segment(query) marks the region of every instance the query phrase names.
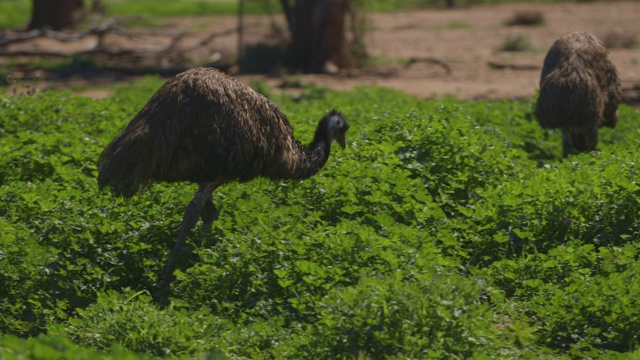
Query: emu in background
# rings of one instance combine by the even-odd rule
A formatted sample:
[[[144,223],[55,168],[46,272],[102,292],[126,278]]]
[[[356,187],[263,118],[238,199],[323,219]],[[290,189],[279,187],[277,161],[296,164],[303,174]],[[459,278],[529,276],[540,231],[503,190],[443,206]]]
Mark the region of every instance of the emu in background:
[[[591,151],[596,149],[599,127],[615,128],[617,121],[617,109],[621,101],[621,85],[616,68],[611,60],[607,50],[600,41],[590,34],[582,32],[575,32],[564,36],[555,41],[545,58],[540,81],[540,92],[536,108],[536,115],[541,126],[550,129],[560,129],[562,133],[563,153],[565,157],[573,153]]]

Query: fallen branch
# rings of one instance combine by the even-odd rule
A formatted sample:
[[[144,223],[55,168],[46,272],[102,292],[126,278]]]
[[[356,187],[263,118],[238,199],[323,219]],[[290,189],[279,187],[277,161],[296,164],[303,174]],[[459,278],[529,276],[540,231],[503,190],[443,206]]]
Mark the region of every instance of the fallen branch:
[[[0,47],[14,43],[23,42],[33,39],[43,37],[52,38],[64,42],[69,42],[78,41],[90,36],[98,35],[99,36],[105,34],[106,32],[118,29],[115,25],[118,21],[118,19],[110,18],[101,25],[79,33],[70,33],[55,31],[48,29],[36,29],[9,37],[0,38]]]
[[[488,61],[487,64],[493,69],[501,70],[505,69],[512,70],[537,70],[540,68],[538,65],[524,64],[504,63],[492,61]]]
[[[452,71],[447,61],[441,58],[435,57],[431,57],[421,58],[413,57],[408,60],[407,65],[406,63],[404,67],[405,71],[410,65],[420,62],[432,63],[433,64],[439,65],[444,68],[448,75],[449,75],[453,72]]]
[[[237,32],[237,28],[231,28],[233,29],[224,30],[219,32],[213,33],[209,35],[192,46],[181,49],[181,51],[192,51],[207,45],[220,36],[228,35]],[[257,27],[255,28],[262,26],[257,23],[250,26],[251,27]],[[245,24],[244,28],[245,30],[248,28]]]
[[[158,32],[141,32],[133,33],[125,31],[116,24],[122,23],[122,19],[111,18],[100,25],[79,33],[70,33],[54,31],[47,29],[40,29],[0,39],[0,48],[9,44],[23,42],[43,37],[52,38],[64,42],[80,41],[90,36],[97,36],[97,41],[90,49],[68,53],[59,51],[43,50],[6,50],[0,49],[0,55],[7,56],[35,56],[66,57],[72,55],[105,55],[114,57],[121,56],[128,56],[142,59],[157,57],[161,62],[182,56],[186,53],[210,45],[216,38],[237,32],[237,27],[217,32],[213,32],[204,38],[189,46],[182,47],[178,46],[182,40],[193,33],[185,32],[159,35],[171,37],[168,44],[155,49],[143,50],[137,50],[122,48],[111,49],[104,46],[103,39],[106,34],[115,33],[136,42],[142,42],[141,36],[149,36],[158,35]],[[262,25],[257,23],[247,26],[251,28],[256,28]]]
[[[20,50],[10,51],[0,50],[0,55],[9,56],[38,56],[61,57],[67,57],[73,55],[92,55],[96,54],[100,55],[119,56],[123,56],[125,55],[143,57],[157,53],[154,51],[143,52],[126,49],[111,49],[97,48],[71,53],[56,52],[43,50]]]

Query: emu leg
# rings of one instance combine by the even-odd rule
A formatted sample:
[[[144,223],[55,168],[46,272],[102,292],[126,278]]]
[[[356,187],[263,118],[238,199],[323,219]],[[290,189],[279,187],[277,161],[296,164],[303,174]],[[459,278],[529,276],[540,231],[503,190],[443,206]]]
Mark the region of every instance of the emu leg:
[[[204,222],[208,221],[210,223],[217,218],[217,210],[211,200],[211,194],[216,185],[214,184],[200,184],[199,189],[185,210],[182,224],[177,241],[173,249],[170,257],[166,264],[165,269],[160,287],[162,289],[166,288],[170,282],[176,267],[177,256],[184,244],[188,233],[194,227],[197,222],[199,217],[202,217]]]
[[[212,222],[218,219],[219,213],[217,209],[213,203],[211,197],[210,193],[208,199],[204,204],[203,208],[201,209],[200,216],[201,220],[202,218],[203,223],[202,228],[207,232],[211,231]]]
[[[566,157],[574,153],[574,148],[572,132],[568,129],[561,129],[562,136],[563,152],[563,156]]]
[[[571,154],[583,152],[587,152],[596,150],[598,139],[598,125],[594,124],[591,128],[587,129],[571,130],[562,130],[563,147],[564,155],[565,157]]]
[[[574,145],[578,151],[595,151],[597,146],[598,138],[598,126],[595,122],[591,129],[582,134],[581,139],[582,137],[581,147]]]

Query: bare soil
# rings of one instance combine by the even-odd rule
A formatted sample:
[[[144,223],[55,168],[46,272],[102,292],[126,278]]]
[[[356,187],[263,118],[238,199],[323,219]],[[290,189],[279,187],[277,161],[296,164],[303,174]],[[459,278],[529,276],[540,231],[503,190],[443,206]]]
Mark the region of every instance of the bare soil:
[[[345,90],[362,85],[374,85],[398,89],[420,98],[440,98],[451,95],[461,99],[487,99],[520,98],[534,96],[538,86],[540,70],[546,51],[557,37],[575,31],[587,31],[602,39],[613,36],[622,39],[636,39],[636,45],[629,48],[610,47],[610,54],[620,73],[627,102],[637,104],[640,90],[640,2],[585,2],[560,4],[511,4],[479,5],[461,8],[416,10],[387,14],[368,14],[367,21],[366,46],[375,63],[361,69],[324,75],[301,74],[293,75],[298,82]],[[199,18],[167,18],[162,28],[169,31],[187,30],[194,34],[183,41],[193,43],[215,32],[224,32],[237,26],[235,17]],[[211,43],[188,54],[192,61],[202,63],[213,60],[230,61],[236,58],[237,34],[220,35]],[[274,28],[284,31],[285,27],[280,16],[247,16],[245,20],[248,29],[245,33],[245,44],[274,40]],[[128,77],[105,74],[101,80],[69,77],[57,82],[44,79],[35,86],[57,88],[105,82],[128,80]],[[517,11],[541,12],[544,24],[532,26],[513,26],[507,25]],[[232,73],[241,81],[263,80],[273,87],[282,84],[284,78],[291,79],[292,75],[274,74],[263,75]],[[502,51],[501,47],[509,36],[521,35],[531,43],[532,49],[525,51]],[[58,48],[62,45],[45,39],[34,44],[17,44],[14,48],[34,46],[41,50],[50,46]],[[450,74],[444,67],[432,62],[419,61],[407,66],[403,64],[410,58],[420,59],[435,58],[449,64]],[[108,95],[108,90],[90,89],[80,93],[90,96],[99,97]],[[64,44],[71,51],[81,49],[88,44]],[[501,70],[488,66],[490,62],[509,65]],[[153,46],[154,42],[148,39],[147,46]],[[18,78],[22,75],[17,72],[13,76]]]

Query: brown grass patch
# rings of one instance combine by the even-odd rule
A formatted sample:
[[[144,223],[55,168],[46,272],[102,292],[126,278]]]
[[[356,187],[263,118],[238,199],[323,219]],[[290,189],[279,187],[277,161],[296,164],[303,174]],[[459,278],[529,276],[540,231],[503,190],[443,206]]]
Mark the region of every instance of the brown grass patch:
[[[609,49],[629,49],[635,47],[638,43],[637,39],[637,35],[621,29],[615,29],[605,34],[601,39],[604,45]]]
[[[537,10],[529,10],[519,10],[515,11],[511,19],[507,21],[506,25],[513,26],[535,26],[545,24],[544,15],[541,11]]]

